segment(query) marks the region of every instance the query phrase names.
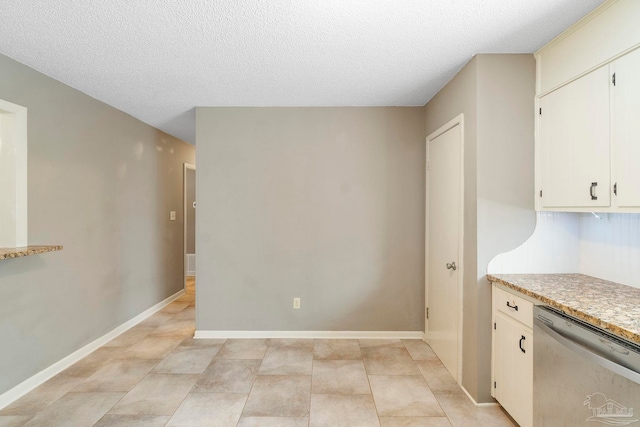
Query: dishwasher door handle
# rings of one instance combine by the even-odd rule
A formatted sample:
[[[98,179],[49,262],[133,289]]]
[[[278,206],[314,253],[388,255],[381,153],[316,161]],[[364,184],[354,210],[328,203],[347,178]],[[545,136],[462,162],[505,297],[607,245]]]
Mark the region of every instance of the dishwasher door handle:
[[[545,333],[559,343],[569,350],[575,353],[585,359],[593,362],[637,384],[640,384],[640,374],[630,369],[616,363],[594,352],[574,341],[567,338],[560,334],[541,320],[534,318],[534,325],[540,328]]]

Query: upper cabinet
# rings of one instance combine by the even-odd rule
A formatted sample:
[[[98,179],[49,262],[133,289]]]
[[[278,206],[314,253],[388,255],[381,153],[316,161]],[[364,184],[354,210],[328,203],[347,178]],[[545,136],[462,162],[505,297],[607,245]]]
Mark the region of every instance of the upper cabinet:
[[[536,210],[619,212],[640,212],[640,168],[636,167],[640,154],[640,49],[640,27],[636,22],[640,12],[640,2],[631,0],[610,0],[537,52],[536,107],[537,122],[536,133]]]
[[[621,208],[640,207],[640,168],[638,164],[640,160],[640,48],[618,59],[611,64],[612,83],[611,92],[611,103],[612,175],[615,205]]]
[[[610,206],[610,149],[609,126],[609,71],[606,65],[541,98],[539,102],[539,158],[541,170],[541,186],[540,193],[543,208],[584,207],[603,207]]]

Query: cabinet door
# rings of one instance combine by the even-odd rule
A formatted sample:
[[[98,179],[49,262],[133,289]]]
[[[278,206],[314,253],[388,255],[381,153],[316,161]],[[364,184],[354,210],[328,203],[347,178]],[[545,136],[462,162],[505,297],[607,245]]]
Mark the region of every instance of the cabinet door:
[[[574,207],[603,207],[610,206],[610,190],[609,67],[605,66],[594,71],[540,99],[539,132],[539,155],[542,191],[542,206],[551,208]]]
[[[615,81],[611,89],[612,93],[612,128],[613,180],[617,194],[616,205],[622,207],[640,207],[640,169],[639,165],[640,157],[640,48],[622,57],[614,62],[611,67],[615,77]]]
[[[518,322],[500,312],[495,312],[495,319],[496,326],[494,340],[495,361],[494,365],[495,397],[521,427],[528,427],[532,425],[533,415],[532,411],[533,387],[533,336],[531,331]]]

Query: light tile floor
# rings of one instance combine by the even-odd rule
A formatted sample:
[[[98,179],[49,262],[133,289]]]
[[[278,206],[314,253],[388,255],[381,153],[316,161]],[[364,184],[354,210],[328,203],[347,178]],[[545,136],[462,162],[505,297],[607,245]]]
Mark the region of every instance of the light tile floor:
[[[194,340],[195,281],[189,279],[185,295],[9,406],[0,411],[0,427],[37,426],[183,426],[293,427],[424,426],[432,427],[515,426],[499,407],[477,407],[471,403],[427,344],[417,340],[306,340],[302,339]]]

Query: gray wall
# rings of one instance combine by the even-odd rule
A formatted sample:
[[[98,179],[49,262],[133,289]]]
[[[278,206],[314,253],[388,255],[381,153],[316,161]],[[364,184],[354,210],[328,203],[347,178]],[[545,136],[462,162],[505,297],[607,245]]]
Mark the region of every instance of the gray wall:
[[[196,229],[196,225],[195,221],[196,217],[196,209],[192,206],[196,199],[196,171],[192,169],[187,169],[186,174],[187,204],[186,209],[187,213],[186,217],[187,243],[187,254],[195,254]]]
[[[491,360],[491,310],[491,287],[486,277],[488,264],[495,256],[513,249],[525,242],[532,234],[536,225],[534,198],[534,131],[535,61],[532,55],[478,55],[478,134],[477,167],[478,176],[477,197],[478,233],[477,273],[478,299],[477,327],[478,347],[478,399],[489,402],[491,383],[490,368]]]
[[[463,384],[472,396],[476,397],[473,391],[477,389],[477,338],[475,321],[470,320],[477,317],[477,276],[475,267],[477,263],[477,194],[476,190],[477,168],[477,157],[476,153],[477,143],[477,57],[474,57],[426,106],[426,134],[430,134],[461,113],[464,114],[464,242],[463,257],[464,261],[463,294],[463,349],[462,366]]]
[[[197,246],[198,284],[196,329],[201,330],[290,330],[423,331],[424,272],[425,158],[424,108],[197,108],[198,191]],[[292,310],[292,297],[301,297],[301,310]]]
[[[187,144],[10,59],[0,54],[0,98],[28,108],[28,213],[29,240],[31,244],[64,244],[64,251],[0,262],[0,394],[183,288],[182,162],[194,163],[195,148]],[[169,221],[169,210],[177,211],[177,221]]]
[[[465,114],[465,238],[464,259],[465,265],[463,299],[463,386],[479,402],[491,402],[491,289],[486,277],[486,266],[494,256],[518,246],[528,238],[535,228],[533,166],[534,105],[535,63],[532,55],[477,55],[426,105],[426,133],[431,133],[460,113]]]

